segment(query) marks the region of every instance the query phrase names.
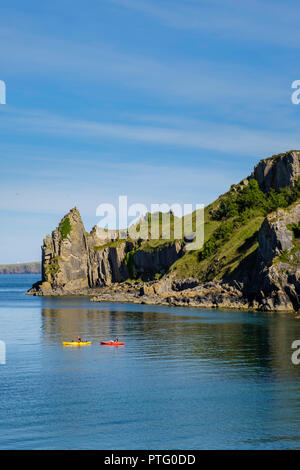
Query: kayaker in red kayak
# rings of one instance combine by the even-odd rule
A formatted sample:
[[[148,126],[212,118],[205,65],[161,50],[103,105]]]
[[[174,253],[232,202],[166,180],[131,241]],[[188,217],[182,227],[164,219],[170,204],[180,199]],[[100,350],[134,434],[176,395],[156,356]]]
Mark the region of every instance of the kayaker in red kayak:
[[[115,337],[114,342],[117,343],[119,342],[119,337]]]
[[[100,341],[100,344],[105,345],[117,346],[121,346],[125,344],[124,342],[119,342],[119,338],[117,337],[116,336],[115,340],[105,341]]]

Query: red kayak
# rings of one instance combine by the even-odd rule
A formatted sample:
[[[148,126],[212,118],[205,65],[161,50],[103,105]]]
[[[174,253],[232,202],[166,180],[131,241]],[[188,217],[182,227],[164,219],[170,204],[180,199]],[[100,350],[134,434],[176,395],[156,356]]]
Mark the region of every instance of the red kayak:
[[[104,342],[106,341],[102,341],[99,343],[103,345],[116,346],[120,346],[126,344],[123,342],[115,342],[111,340],[112,341]]]

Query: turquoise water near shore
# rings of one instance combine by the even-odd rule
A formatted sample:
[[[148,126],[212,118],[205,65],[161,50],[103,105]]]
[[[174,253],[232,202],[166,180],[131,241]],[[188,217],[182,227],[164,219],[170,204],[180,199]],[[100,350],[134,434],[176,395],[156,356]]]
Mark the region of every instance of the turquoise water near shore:
[[[0,275],[0,339],[6,343],[6,365],[0,365],[0,449],[300,449],[300,367],[291,363],[291,343],[300,337],[300,319],[295,319],[292,315],[210,310],[188,308],[107,303],[103,304],[91,303],[85,298],[45,298],[25,296],[25,292],[40,276],[28,275]],[[61,343],[79,335],[92,341],[92,345],[80,348],[64,348]],[[100,340],[113,338],[116,334],[126,343],[124,347],[113,348],[99,345]]]

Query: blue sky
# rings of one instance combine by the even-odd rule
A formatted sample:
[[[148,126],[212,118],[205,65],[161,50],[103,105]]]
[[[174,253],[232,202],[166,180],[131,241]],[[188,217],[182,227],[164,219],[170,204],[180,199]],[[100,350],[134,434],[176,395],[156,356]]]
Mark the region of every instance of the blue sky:
[[[63,215],[75,205],[80,209],[87,230],[97,223],[96,208],[101,203],[116,203],[119,195],[127,194],[129,203],[138,202],[148,206],[152,203],[209,203],[232,184],[250,174],[254,165],[259,159],[291,149],[299,148],[300,107],[291,103],[291,83],[300,78],[299,64],[300,33],[298,22],[300,7],[297,1],[169,0],[92,0],[85,2],[60,0],[48,2],[11,0],[1,7],[0,42],[0,79],[5,81],[7,89],[7,105],[0,105],[0,147],[1,151],[0,196],[0,264],[39,260],[42,238],[56,226]]]

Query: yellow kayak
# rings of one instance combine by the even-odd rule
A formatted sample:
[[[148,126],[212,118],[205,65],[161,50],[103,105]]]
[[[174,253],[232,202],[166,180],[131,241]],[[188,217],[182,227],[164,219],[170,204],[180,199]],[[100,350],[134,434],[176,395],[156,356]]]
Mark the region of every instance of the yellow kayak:
[[[65,346],[80,346],[89,345],[91,344],[91,340],[90,342],[80,342],[75,341],[71,342],[62,342],[62,345]]]

